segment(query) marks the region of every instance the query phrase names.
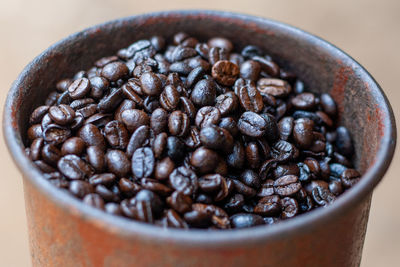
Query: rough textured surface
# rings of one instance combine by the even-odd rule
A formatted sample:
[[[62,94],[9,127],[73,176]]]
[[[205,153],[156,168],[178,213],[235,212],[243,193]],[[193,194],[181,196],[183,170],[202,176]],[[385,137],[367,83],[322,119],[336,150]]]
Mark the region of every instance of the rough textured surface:
[[[390,34],[399,21],[396,15],[399,8],[398,2],[389,0],[377,6],[371,1],[357,1],[350,3],[342,1],[318,3],[308,1],[296,3],[285,1],[278,2],[264,1],[254,1],[238,3],[228,9],[270,17],[288,22],[318,34],[338,45],[360,60],[380,82],[392,101],[398,100],[397,79],[394,71],[399,57],[393,52],[400,39],[398,34]],[[52,5],[37,5],[23,1],[5,1],[1,12],[3,24],[0,29],[9,39],[1,44],[5,52],[0,54],[2,61],[8,63],[1,66],[3,75],[0,79],[3,90],[1,94],[2,101],[11,82],[27,62],[51,43],[80,28],[115,17],[148,11],[155,7],[152,0],[134,8],[135,2],[127,1],[117,1],[117,5],[98,1],[96,11],[82,16],[81,11],[77,10],[74,1],[62,4],[63,15],[56,12],[51,12]],[[397,198],[395,191],[399,181],[395,173],[399,171],[398,164],[393,164],[384,182],[374,195],[374,201],[362,266],[375,266],[384,260],[387,266],[395,266],[394,260],[399,246],[399,234],[394,230],[399,221],[398,216],[387,207]],[[5,186],[1,188],[1,209],[6,213],[0,224],[0,231],[3,238],[1,243],[0,260],[5,266],[16,265],[25,267],[28,257],[24,237],[23,226],[25,222],[23,218],[22,191],[21,180],[17,175],[17,170],[12,164],[3,144],[1,144],[1,155],[5,158],[2,162]],[[168,8],[205,7],[212,2],[206,0],[203,4],[192,2],[171,1]],[[94,2],[89,1],[79,4],[83,11]],[[226,1],[214,3],[216,8],[226,8]],[[156,9],[165,9],[167,4],[159,3]],[[305,11],[312,6],[313,12]],[[7,205],[11,201],[16,201],[11,205]]]

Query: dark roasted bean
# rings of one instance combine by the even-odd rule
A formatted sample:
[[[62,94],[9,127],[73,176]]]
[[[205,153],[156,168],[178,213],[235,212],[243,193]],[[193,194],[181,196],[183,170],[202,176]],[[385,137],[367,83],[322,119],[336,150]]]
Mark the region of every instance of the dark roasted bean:
[[[150,134],[150,130],[148,126],[147,125],[143,125],[143,126],[138,127],[133,133],[130,138],[129,143],[128,141],[126,152],[127,156],[131,157],[136,150],[137,149],[143,146],[147,145],[148,138]],[[155,141],[154,143],[156,145],[157,145]]]
[[[105,168],[106,165],[105,160],[105,155],[103,149],[97,146],[91,146],[86,149],[87,156],[87,160],[90,164],[96,171],[97,172],[102,172]]]
[[[183,142],[181,140],[174,136],[171,136],[167,138],[166,147],[167,151],[167,155],[172,159],[176,161],[181,161],[183,158],[185,154],[185,146]]]
[[[104,209],[104,201],[102,197],[100,195],[96,194],[92,193],[94,194],[88,194],[84,197],[82,201],[87,204],[93,207],[100,209]]]
[[[194,171],[185,167],[179,167],[174,170],[169,176],[169,182],[172,187],[173,188],[178,191],[181,192],[186,195],[191,195],[195,193],[197,189],[198,185],[197,175],[196,175]]]
[[[260,137],[264,135],[267,127],[267,123],[265,119],[263,117],[256,113],[249,111],[247,111],[242,114],[238,122],[238,128],[242,134],[244,134],[253,137]]]
[[[313,199],[317,204],[321,206],[325,206],[331,204],[336,198],[328,189],[318,186],[312,190],[312,195]]]
[[[61,157],[61,152],[55,145],[51,144],[48,144],[44,145],[41,151],[41,158],[47,163],[53,166],[56,166],[58,161]]]
[[[112,148],[119,149],[124,149],[126,148],[128,144],[129,136],[128,132],[125,127],[122,123],[116,120],[112,121],[111,121],[105,125],[104,130],[104,134],[109,144]]]
[[[259,63],[253,60],[249,60],[244,62],[240,65],[240,74],[241,78],[250,80],[255,81],[258,79],[260,74],[261,68]]]
[[[288,197],[286,197],[281,200],[282,211],[281,218],[283,219],[287,219],[293,217],[298,214],[299,211],[299,207],[297,202],[295,199]]]
[[[119,181],[118,186],[121,192],[126,195],[126,196],[131,197],[137,193],[141,190],[141,187],[137,184],[130,180],[126,178],[121,178]]]
[[[199,147],[201,145],[200,136],[200,132],[197,127],[193,126],[190,129],[188,134],[184,140],[185,145],[191,149],[195,149]]]
[[[42,138],[36,138],[32,143],[30,147],[30,154],[29,156],[32,161],[40,160],[41,156],[41,152],[44,144],[44,139]]]
[[[190,197],[179,191],[174,191],[167,199],[167,201],[168,205],[176,211],[182,214],[191,210],[192,203],[192,199]]]
[[[164,180],[168,178],[172,171],[174,170],[175,166],[174,162],[168,157],[165,157],[165,158],[159,161],[156,166],[154,175],[156,179],[160,180]]]
[[[79,130],[78,134],[80,138],[84,141],[87,146],[99,146],[100,148],[104,148],[105,146],[105,141],[103,136],[100,131],[95,125],[91,124],[86,124]]]
[[[114,184],[112,183],[116,180],[116,176],[112,173],[101,173],[103,174],[98,174],[94,175],[89,178],[89,183],[95,186],[99,185],[99,184],[108,186]]]
[[[92,193],[94,191],[92,186],[87,182],[83,181],[71,181],[70,185],[69,186],[69,191],[74,195],[79,198],[83,198],[87,195]]]
[[[181,111],[175,111],[170,114],[170,115],[168,119],[168,126],[170,134],[178,136],[185,136],[188,132],[190,128],[190,120],[188,116],[184,113]]]
[[[260,199],[256,206],[254,208],[254,213],[264,216],[274,216],[278,215],[281,211],[281,201],[278,195],[272,195],[270,196],[266,196]]]
[[[294,175],[286,175],[277,179],[274,183],[274,189],[275,193],[281,196],[290,196],[296,193],[301,189],[301,185],[298,181],[298,177]]]
[[[265,224],[265,223],[262,217],[258,215],[253,214],[239,213],[234,215],[229,219],[233,228],[246,228],[255,226]]]
[[[60,172],[67,177],[72,180],[80,180],[88,177],[92,175],[93,171],[91,167],[83,160],[78,157],[79,156],[74,155],[70,154],[72,155],[67,155],[63,157],[58,161],[57,165]]]
[[[257,194],[258,197],[261,197],[270,196],[274,194],[274,186],[273,188],[274,181],[269,179],[262,184],[260,189]]]
[[[343,191],[343,187],[341,182],[339,181],[331,181],[329,184],[329,191],[336,196],[340,195]]]
[[[191,96],[191,101],[196,105],[200,107],[205,106],[209,106],[214,104],[216,96],[216,88],[215,84],[212,80],[208,80],[204,79],[197,82],[192,91]]]
[[[212,68],[212,77],[220,84],[226,86],[232,86],[234,83],[236,79],[239,74],[239,67],[235,64],[227,60],[220,60],[215,63]]]
[[[206,106],[198,110],[197,114],[196,115],[195,122],[197,127],[201,128],[213,125],[217,125],[219,123],[221,116],[220,111],[216,107]]]
[[[155,109],[152,114],[150,120],[150,126],[154,133],[157,134],[164,132],[167,130],[168,120],[168,112],[165,110],[161,108],[157,108],[159,109]]]
[[[43,137],[46,142],[51,144],[58,145],[62,143],[67,140],[70,136],[71,135],[71,131],[67,128],[60,126],[56,124],[49,124],[43,132]],[[34,139],[42,136],[35,136],[32,134],[35,138],[31,138]],[[28,135],[30,135],[29,132],[28,130]]]
[[[225,117],[223,118],[222,118],[219,124],[219,127],[223,128],[230,132],[230,133],[232,136],[236,136],[238,133],[239,132],[236,121],[231,117]]]
[[[232,152],[233,142],[233,138],[230,133],[226,130],[222,128],[220,128],[216,126],[208,126],[210,127],[206,127],[202,128],[199,135],[201,143],[207,148],[218,150],[222,150],[228,153]]]
[[[145,147],[143,148],[139,148],[133,153],[132,160],[132,171],[133,175],[137,178],[150,177],[153,172],[155,166],[155,160],[154,155],[152,149],[148,148],[149,147]]]
[[[147,72],[140,76],[140,79],[141,87],[144,93],[151,96],[155,96],[160,94],[162,89],[162,83],[158,76],[154,73],[150,72]]]
[[[257,88],[261,94],[267,94],[271,95],[275,97],[284,97],[288,95],[291,91],[291,87],[290,84],[283,80],[272,78],[263,78],[258,80],[257,84]]]
[[[120,177],[122,177],[126,176],[129,172],[131,167],[130,164],[129,160],[125,153],[119,150],[109,150],[105,155],[106,162],[107,164],[108,170]]]
[[[33,111],[30,117],[29,122],[30,125],[36,124],[41,122],[44,115],[46,115],[49,110],[49,106],[39,106]]]
[[[86,78],[80,78],[76,80],[68,87],[69,96],[73,99],[78,99],[83,97],[90,92],[90,81]]]
[[[360,179],[361,176],[357,170],[353,169],[346,169],[341,175],[341,181],[345,188],[349,188],[356,184]]]
[[[280,70],[279,66],[268,57],[253,56],[252,59],[260,64],[261,69],[268,75],[272,77],[276,77],[279,75],[280,71]]]
[[[294,97],[291,101],[292,104],[295,108],[300,109],[309,110],[313,108],[315,104],[315,98],[314,94],[310,93],[301,93]]]
[[[277,142],[273,145],[271,152],[271,156],[275,159],[279,161],[286,161],[296,157],[296,153],[298,153],[297,149],[290,143],[282,140]]]
[[[236,95],[232,92],[230,92],[223,94],[219,95],[216,99],[216,103],[215,105],[219,110],[221,114],[221,116],[224,116],[236,110],[238,106],[238,99]]]
[[[261,94],[259,92],[256,87],[253,83],[249,83],[239,89],[238,95],[241,106],[246,110],[258,113],[261,112],[264,106]]]
[[[122,122],[125,124],[129,132],[133,132],[139,127],[143,125],[148,125],[150,121],[149,116],[144,111],[136,109],[130,109],[122,112],[121,115]]]
[[[320,99],[321,106],[324,112],[330,116],[334,118],[335,117],[337,113],[337,109],[335,101],[332,98],[329,94],[323,93],[325,94],[321,94]]]
[[[108,64],[104,66],[101,72],[101,76],[102,76],[112,82],[116,82],[117,80],[125,78],[128,74],[129,70],[125,63],[119,61],[115,61]]]
[[[339,153],[349,158],[351,158],[354,152],[354,149],[351,137],[349,132],[346,127],[341,126],[337,128],[336,133],[336,146],[338,150]]]
[[[217,167],[219,159],[218,154],[214,151],[210,149],[208,149],[204,147],[200,147],[194,151],[191,157],[190,162],[200,173],[209,173],[211,172]]]
[[[107,95],[102,98],[99,102],[97,106],[97,108],[100,112],[105,113],[114,111],[123,100],[123,92],[121,88],[119,88],[114,90],[113,90]]]

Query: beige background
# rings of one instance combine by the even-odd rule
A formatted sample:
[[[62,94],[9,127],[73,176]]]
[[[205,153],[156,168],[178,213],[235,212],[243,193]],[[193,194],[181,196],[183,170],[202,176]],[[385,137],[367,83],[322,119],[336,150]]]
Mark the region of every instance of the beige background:
[[[294,25],[320,36],[346,51],[367,68],[381,85],[390,99],[397,117],[400,118],[399,64],[400,60],[400,1],[393,0],[367,1],[351,1],[347,0],[325,1],[318,0],[288,1],[251,0],[241,1],[226,0],[220,1],[182,1],[176,0],[162,1],[146,0],[142,1],[106,0],[91,1],[77,0],[58,1],[0,0],[0,103],[4,102],[9,86],[25,65],[49,45],[70,34],[89,26],[115,18],[157,10],[176,9],[219,9],[247,13],[275,19]],[[377,189],[374,195],[364,252],[361,266],[399,266],[398,257],[400,250],[400,217],[398,204],[400,182],[396,173],[400,173],[400,160],[398,152],[384,180]],[[0,266],[30,266],[21,178],[6,150],[3,139],[0,140],[0,169],[2,173],[0,188]]]

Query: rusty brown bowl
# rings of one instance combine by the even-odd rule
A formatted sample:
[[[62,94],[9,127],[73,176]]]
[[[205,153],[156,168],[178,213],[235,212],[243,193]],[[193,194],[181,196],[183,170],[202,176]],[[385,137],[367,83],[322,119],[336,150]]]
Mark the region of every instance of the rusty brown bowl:
[[[389,102],[380,87],[362,66],[338,48],[319,38],[294,27],[266,19],[245,15],[214,11],[170,11],[130,17],[101,24],[72,35],[52,46],[37,57],[24,69],[12,86],[5,105],[3,128],[6,141],[11,154],[23,176],[32,261],[34,266],[258,266],[357,266],[360,262],[368,218],[372,191],[384,175],[392,159],[396,141],[395,121]],[[315,93],[330,92],[338,103],[341,123],[349,128],[354,138],[356,152],[355,164],[363,174],[361,181],[343,195],[332,205],[272,226],[261,226],[242,230],[220,231],[163,229],[153,226],[110,215],[86,205],[47,182],[39,171],[23,152],[29,115],[36,106],[42,103],[59,79],[72,76],[76,71],[89,68],[98,57],[111,55],[135,41],[155,34],[169,36],[178,31],[184,31],[204,40],[211,36],[220,35],[230,38],[238,49],[249,43],[260,46],[280,64],[300,77]]]

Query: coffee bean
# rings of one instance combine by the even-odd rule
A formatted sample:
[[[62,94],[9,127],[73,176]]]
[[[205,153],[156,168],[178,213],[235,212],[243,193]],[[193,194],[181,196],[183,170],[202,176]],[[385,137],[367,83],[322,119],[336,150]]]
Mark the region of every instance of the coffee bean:
[[[272,195],[270,196],[266,196],[260,199],[254,209],[254,212],[262,216],[274,216],[278,215],[281,211],[281,199],[276,195]]]
[[[98,128],[92,124],[85,124],[78,132],[79,137],[84,141],[87,146],[99,146],[100,148],[104,148],[105,146],[105,141],[103,136]]]
[[[281,200],[282,212],[281,217],[282,219],[286,219],[291,218],[297,215],[299,211],[299,207],[297,202],[295,199],[288,197],[286,197]]]
[[[90,164],[96,171],[97,172],[102,172],[105,168],[106,165],[105,160],[105,155],[103,149],[97,146],[89,146],[86,151],[87,156],[87,160]]]
[[[44,139],[46,142],[51,144],[58,145],[62,143],[67,140],[70,136],[71,135],[71,131],[67,128],[60,126],[56,124],[49,124],[44,130],[42,134]],[[38,136],[41,132],[37,129],[33,129],[31,130],[31,134],[28,130],[28,137],[29,135],[31,140],[35,139],[42,136]]]
[[[129,172],[131,167],[130,164],[129,160],[125,153],[119,150],[109,150],[105,155],[105,157],[107,165],[109,171],[115,174],[120,177],[122,177],[126,176]]]
[[[125,125],[129,132],[133,132],[139,127],[143,125],[148,125],[150,121],[149,117],[144,111],[136,109],[129,109],[131,110],[126,110],[121,113],[121,117],[122,121]]]
[[[258,192],[257,195],[259,197],[261,197],[270,196],[274,194],[274,186],[273,188],[274,181],[270,179],[268,179],[263,183],[262,183],[261,187]]]
[[[116,120],[112,121],[111,121],[105,125],[104,130],[104,134],[109,144],[112,148],[120,149],[124,149],[126,148],[128,144],[129,136],[128,132],[125,127],[122,123]]]
[[[337,133],[336,140],[336,146],[338,150],[339,153],[347,157],[351,158],[354,152],[354,149],[351,137],[349,132],[346,127],[341,126],[337,128],[336,133]]]
[[[238,106],[238,99],[236,95],[232,92],[230,92],[223,94],[219,95],[216,99],[216,103],[215,105],[219,110],[221,114],[221,116],[224,116],[236,110]]]
[[[150,190],[143,189],[137,193],[135,197],[136,202],[138,202],[142,201],[150,203],[152,211],[155,215],[159,214],[162,212],[164,205],[159,196]]]
[[[253,60],[249,60],[244,62],[240,65],[240,74],[241,78],[246,79],[253,81],[256,81],[259,77],[261,69],[260,64],[257,62]]]
[[[282,165],[278,165],[274,171],[273,174],[276,179],[286,175],[293,175],[297,176],[300,174],[300,170],[298,166],[295,164],[286,164]],[[301,180],[300,177],[299,179]]]
[[[279,161],[286,161],[296,157],[296,154],[298,154],[298,152],[296,148],[290,143],[282,140],[280,140],[273,145],[271,152],[271,156],[275,159]]]
[[[125,78],[128,75],[129,71],[128,67],[122,62],[118,61],[114,61],[104,66],[101,72],[101,76],[107,79],[112,82],[116,82],[117,80]]]
[[[314,124],[312,120],[304,118],[295,121],[293,129],[293,137],[297,145],[302,148],[306,149],[310,147],[313,141],[314,137],[313,132]]]
[[[300,94],[299,94],[291,100],[291,102],[294,107],[298,109],[303,109],[308,110],[313,108],[315,104],[315,98],[314,94],[310,93],[302,93]]]
[[[321,94],[320,98],[321,106],[324,112],[330,116],[333,117],[335,117],[337,113],[337,109],[335,101],[332,98],[329,94],[323,93],[325,94]]]
[[[135,130],[131,136],[131,137],[127,146],[126,153],[128,157],[132,156],[135,151],[139,148],[143,146],[147,145],[148,138],[150,134],[150,130],[148,126],[144,125],[139,127]]]
[[[226,160],[228,165],[235,168],[239,169],[243,167],[245,159],[245,150],[242,143],[240,142],[235,142],[233,146],[232,152],[228,155],[227,156]]]
[[[317,204],[321,206],[325,206],[331,204],[336,198],[328,189],[318,186],[312,190],[312,195],[313,199]]]
[[[171,136],[167,138],[166,148],[167,150],[167,155],[172,159],[176,161],[181,161],[185,154],[185,146],[183,142],[181,140],[174,136]]]
[[[212,68],[212,76],[216,81],[222,85],[227,86],[232,86],[234,83],[236,79],[239,74],[239,67],[235,64],[227,60],[220,60],[215,63]]]
[[[279,75],[280,71],[280,69],[278,65],[269,58],[267,57],[253,56],[252,59],[253,60],[259,63],[262,70],[263,71],[268,75],[272,77],[276,77]]]
[[[194,149],[198,148],[201,144],[200,137],[200,132],[197,127],[193,126],[192,126],[189,131],[188,135],[186,137],[183,141],[187,147],[191,148],[189,149]]]
[[[264,106],[263,102],[262,97],[256,88],[254,84],[251,83],[244,86],[239,89],[238,95],[240,102],[241,105],[245,110],[254,112],[258,113],[261,112]]]
[[[30,125],[36,124],[41,122],[41,121],[45,114],[46,115],[49,110],[50,107],[48,106],[39,106],[33,111],[30,117],[29,122]]]
[[[190,162],[200,173],[209,173],[213,171],[216,167],[218,164],[218,154],[214,151],[210,149],[208,149],[204,147],[200,147],[194,151],[191,157]]]
[[[172,135],[181,136],[185,136],[188,132],[190,128],[190,120],[188,116],[184,113],[181,111],[175,111],[170,114],[170,115],[168,119],[168,125],[169,131]]]
[[[346,169],[341,175],[341,181],[345,188],[349,188],[353,186],[359,181],[361,176],[357,170],[353,169]]]
[[[63,157],[58,161],[57,166],[60,172],[67,177],[72,180],[81,180],[90,176],[94,173],[91,167],[83,160],[78,157],[78,156],[70,154]]]
[[[247,111],[242,114],[238,122],[238,128],[241,133],[252,137],[260,137],[264,135],[266,130],[267,124],[266,120],[263,117],[256,113],[249,111]]]
[[[296,193],[300,190],[301,186],[301,185],[298,181],[298,177],[294,175],[286,175],[277,179],[274,183],[274,187],[275,193],[281,196],[290,196]]]
[[[197,82],[192,91],[191,96],[191,100],[195,105],[200,107],[205,106],[209,106],[214,104],[216,96],[216,86],[215,84],[212,80],[208,80],[204,79]]]
[[[294,123],[294,121],[292,117],[285,117],[281,119],[278,124],[278,128],[281,141],[282,140],[287,141],[291,135],[293,131]]]
[[[225,117],[220,120],[219,127],[223,128],[230,132],[230,133],[232,136],[236,136],[238,133],[239,132],[236,121],[231,117]]]
[[[221,115],[219,110],[216,107],[206,106],[198,110],[197,114],[196,115],[195,122],[197,127],[201,128],[213,125],[217,125],[221,119]]]
[[[178,191],[174,191],[167,199],[167,201],[168,205],[176,211],[182,214],[191,210],[192,203],[192,199],[188,196],[186,195],[182,192]]]
[[[210,39],[209,39],[207,43],[209,47],[217,47],[225,49],[228,53],[229,52],[233,50],[233,44],[228,39],[221,37],[214,37]]]
[[[44,139],[42,138],[36,138],[32,143],[30,147],[30,152],[29,156],[31,160],[36,161],[36,160],[40,160],[41,156],[41,152],[44,144]]]
[[[291,87],[290,84],[283,80],[272,78],[262,78],[258,80],[257,84],[257,88],[261,94],[267,94],[271,95],[275,97],[284,97],[288,95],[291,91]]]
[[[178,191],[181,192],[186,195],[191,195],[195,193],[197,189],[198,185],[197,175],[196,175],[194,171],[185,167],[179,167],[174,170],[169,176],[169,182],[172,187],[173,188]]]
[[[233,228],[246,228],[255,226],[265,224],[265,223],[262,217],[258,215],[253,214],[239,213],[230,217],[230,221]]]
[[[116,176],[112,173],[101,173],[103,174],[98,174],[94,175],[89,178],[89,183],[94,186],[101,185],[109,186],[113,184],[116,179]]]
[[[336,196],[340,195],[343,191],[343,187],[341,182],[337,181],[331,181],[329,184],[329,190],[332,194]]]
[[[71,181],[70,185],[69,186],[69,191],[74,195],[79,198],[83,198],[87,195],[92,193],[93,191],[93,187],[88,183],[84,181],[79,181],[79,180],[77,181]]]
[[[154,133],[157,134],[166,131],[168,122],[168,112],[165,110],[161,108],[157,108],[159,109],[154,110],[151,116],[150,121],[150,126]]]
[[[172,171],[174,170],[175,166],[174,162],[169,157],[165,157],[165,158],[159,161],[156,166],[154,175],[156,179],[160,180],[164,180],[168,178]]]
[[[137,178],[150,177],[153,172],[155,163],[155,160],[153,152],[150,148],[146,147],[142,148],[138,148],[134,153],[132,157],[132,172],[135,178]]]
[[[141,187],[136,183],[126,178],[121,178],[118,183],[118,186],[122,193],[129,197],[133,196],[141,190]]]
[[[100,209],[104,209],[104,202],[103,198],[100,195],[96,194],[89,194],[85,196],[82,201],[87,204],[93,207]]]
[[[90,89],[90,81],[86,78],[80,78],[76,80],[68,87],[69,96],[73,99],[78,99],[83,97],[89,93]]]
[[[218,150],[222,150],[228,153],[231,152],[233,145],[233,138],[230,133],[226,130],[222,128],[220,128],[216,126],[208,126],[210,127],[206,127],[202,128],[199,135],[201,143],[207,148]]]
[[[103,113],[111,112],[115,110],[123,100],[123,92],[121,88],[120,88],[113,90],[107,95],[102,98],[99,102],[97,106],[98,111],[102,112]]]
[[[41,158],[47,163],[53,166],[56,166],[58,161],[61,157],[62,156],[61,152],[55,145],[51,144],[47,144],[45,145],[44,145],[41,151]]]

